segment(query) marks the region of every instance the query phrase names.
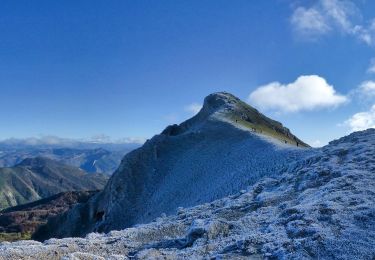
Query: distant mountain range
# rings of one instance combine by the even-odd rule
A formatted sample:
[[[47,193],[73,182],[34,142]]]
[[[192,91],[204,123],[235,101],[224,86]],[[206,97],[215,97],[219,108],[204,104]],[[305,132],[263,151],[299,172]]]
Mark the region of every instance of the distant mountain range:
[[[121,144],[101,143],[93,143],[75,142],[71,141],[70,143],[64,142],[53,144],[44,143],[41,141],[30,144],[30,141],[20,140],[10,140],[6,141],[0,142],[0,167],[11,167],[19,163],[26,158],[43,157],[52,159],[69,165],[78,167],[89,173],[102,173],[110,175],[115,171],[124,155],[140,145],[136,143]]]
[[[107,181],[108,176],[100,173],[94,173],[90,174],[76,167],[61,163],[48,158],[38,157],[25,159],[15,166],[0,168],[0,208],[5,208],[22,204],[48,197],[61,192],[69,191],[92,190],[98,190],[103,188]]]

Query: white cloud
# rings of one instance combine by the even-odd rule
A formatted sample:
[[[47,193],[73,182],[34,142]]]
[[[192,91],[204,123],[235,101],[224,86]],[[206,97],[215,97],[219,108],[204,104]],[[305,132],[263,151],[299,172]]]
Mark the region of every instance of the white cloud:
[[[92,136],[89,140],[90,142],[101,143],[107,143],[105,142],[110,143],[112,141],[110,136],[103,134],[99,134]]]
[[[71,139],[73,143],[74,142],[84,142],[98,144],[141,144],[145,142],[147,138],[141,137],[124,137],[116,139],[113,138],[105,134],[98,134],[86,139]]]
[[[367,70],[368,73],[374,73],[375,75],[375,58],[371,59],[369,68]]]
[[[305,110],[311,110],[323,108],[334,107],[344,103],[348,100],[345,96],[337,94],[333,86],[329,85],[324,78],[316,75],[310,75],[306,76],[301,76],[297,78],[297,80],[292,83],[286,84],[282,84],[278,82],[273,82],[259,87],[249,95],[248,101],[253,105],[261,109],[270,110],[274,110],[280,112],[295,112]]]
[[[375,128],[375,105],[373,105],[369,111],[365,112],[360,112],[355,114],[347,120],[345,121],[344,125],[346,125],[350,127],[351,131],[357,131],[364,130],[370,128]]]
[[[362,82],[358,89],[359,89],[360,93],[365,96],[368,97],[374,97],[375,95],[375,81],[366,81]]]
[[[110,137],[103,134],[99,134],[89,138],[76,138],[78,139],[70,138],[65,138],[54,136],[48,135],[44,135],[36,137],[18,138],[11,138],[0,140],[1,144],[9,145],[30,146],[50,146],[73,147],[77,147],[83,144],[140,144],[145,142],[145,138],[139,137],[127,137],[119,139],[113,139]]]
[[[197,103],[193,103],[185,107],[185,111],[193,115],[197,114],[202,108],[202,105]]]
[[[323,145],[321,141],[320,140],[316,140],[312,142],[309,144],[313,147],[322,147]]]
[[[140,137],[124,137],[126,138],[121,138],[114,141],[114,143],[125,144],[143,144],[147,139],[148,138]]]
[[[67,145],[71,145],[77,142],[77,140],[66,138],[57,137],[57,136],[46,135],[44,136],[37,137],[17,138],[10,138],[3,140],[0,141],[1,143],[11,145],[25,145],[29,146],[48,145],[63,145],[61,146]]]
[[[357,86],[357,87],[350,91],[347,95],[351,100],[355,100],[361,103],[362,104],[366,103],[368,106],[369,102],[372,104],[374,100],[375,96],[375,81],[371,80],[367,80],[369,81],[364,81]]]
[[[375,19],[366,24],[356,24],[353,22],[355,18],[362,17],[357,7],[351,1],[329,0],[321,0],[316,2],[313,6],[306,8],[301,6],[296,8],[293,13],[290,20],[293,27],[300,35],[304,36],[308,35],[317,36],[327,34],[328,32],[336,30],[341,32],[341,33],[355,37],[359,40],[369,45],[373,44],[375,40]]]

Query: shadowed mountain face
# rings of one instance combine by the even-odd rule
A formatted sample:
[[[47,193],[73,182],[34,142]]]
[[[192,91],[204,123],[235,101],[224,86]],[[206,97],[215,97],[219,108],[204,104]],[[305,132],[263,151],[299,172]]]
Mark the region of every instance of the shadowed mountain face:
[[[0,144],[0,167],[11,167],[19,163],[23,160],[27,158],[41,157],[48,158],[61,162],[65,164],[77,167],[89,173],[102,173],[110,175],[116,170],[119,165],[121,160],[125,154],[132,150],[136,146],[121,146],[113,150],[108,150],[100,148],[88,149],[84,149],[60,147],[42,147],[24,146],[12,144],[4,145]]]
[[[170,214],[174,213],[178,207],[188,207],[212,201],[237,192],[265,176],[276,176],[286,168],[290,162],[310,151],[305,143],[299,139],[280,123],[268,118],[229,93],[215,93],[205,99],[203,108],[196,116],[178,125],[169,126],[159,135],[155,136],[140,148],[126,155],[118,169],[110,179],[104,190],[85,203],[48,222],[48,232],[38,238],[73,236],[81,236],[93,231],[106,232],[111,230],[129,227],[135,224],[149,222],[163,213]]]
[[[0,168],[0,208],[5,208],[22,204],[48,197],[55,194],[66,191],[89,190],[97,190],[103,188],[107,181],[108,177],[102,174],[89,174],[78,168],[60,163],[47,158],[37,157],[38,158],[26,159],[16,166],[7,168]]]

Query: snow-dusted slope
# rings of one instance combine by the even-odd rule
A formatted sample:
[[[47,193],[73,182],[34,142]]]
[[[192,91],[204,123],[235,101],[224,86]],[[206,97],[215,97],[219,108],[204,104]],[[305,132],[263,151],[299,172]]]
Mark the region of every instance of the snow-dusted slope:
[[[4,243],[0,245],[0,259],[59,259],[63,256],[68,259],[238,259],[375,259],[375,129],[365,131],[354,133],[331,143],[325,147],[315,150],[291,164],[279,175],[268,176],[260,179],[246,189],[228,197],[187,209],[179,209],[175,215],[167,217],[163,216],[150,223],[119,231],[113,231],[107,234],[91,234],[84,238],[51,239],[42,244],[34,241],[24,241],[13,243]]]
[[[81,236],[93,231],[107,232],[111,230],[121,229],[140,223],[146,223],[163,213],[168,215],[174,212],[179,207],[188,207],[215,200],[236,192],[255,182],[263,176],[275,176],[294,159],[311,150],[297,147],[306,145],[292,134],[278,122],[271,120],[233,96],[227,93],[216,93],[209,96],[205,99],[203,108],[196,116],[180,125],[169,126],[159,135],[146,142],[144,146],[129,154],[124,158],[118,170],[114,173],[104,191],[84,205],[77,207],[62,217],[49,223],[50,233],[37,233],[34,237],[41,240],[50,237]]]

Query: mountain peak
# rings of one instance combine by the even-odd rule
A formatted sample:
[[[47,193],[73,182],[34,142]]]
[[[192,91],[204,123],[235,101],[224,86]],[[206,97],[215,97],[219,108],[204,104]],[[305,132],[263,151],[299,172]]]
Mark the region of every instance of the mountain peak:
[[[216,110],[221,108],[225,106],[229,107],[236,103],[240,102],[240,99],[239,99],[233,95],[227,92],[217,92],[209,95],[204,99],[204,103],[202,111],[203,110]]]
[[[59,163],[49,158],[44,157],[40,156],[36,156],[38,157],[31,157],[23,159],[21,162],[16,165],[17,166],[27,166],[32,167],[45,166],[43,165],[54,163],[52,164],[56,164]]]
[[[178,125],[177,124],[169,126],[161,133],[165,135],[179,135],[191,129],[195,129],[209,120],[224,121],[244,130],[250,131],[256,134],[270,137],[285,144],[302,147],[308,147],[310,146],[291,133],[289,129],[285,127],[279,122],[267,117],[256,109],[228,92],[218,92],[208,95],[204,100],[203,106],[199,113],[190,119]]]
[[[288,165],[289,159],[310,151],[306,149],[293,149],[297,146],[306,146],[303,142],[293,135],[280,123],[265,116],[233,95],[225,92],[212,93],[204,99],[204,105],[200,112],[190,119],[178,125],[170,125],[160,134],[155,136],[149,140],[140,148],[126,155],[118,169],[111,177],[106,187],[98,196],[87,202],[84,206],[75,208],[59,219],[49,229],[48,237],[72,236],[83,235],[92,231],[105,232],[115,229],[119,229],[150,221],[163,213],[170,214],[180,207],[191,207],[199,203],[210,202],[244,188],[251,183],[267,174],[275,174]]]
[[[191,118],[178,125],[178,124],[169,125],[161,134],[166,135],[172,136],[179,135],[191,129],[195,129],[195,128],[203,123],[208,121],[209,119],[213,119],[213,115],[220,112],[226,111],[232,107],[234,103],[241,101],[238,98],[229,93],[225,92],[217,92],[209,95],[204,99],[203,106],[201,110],[197,114]]]

